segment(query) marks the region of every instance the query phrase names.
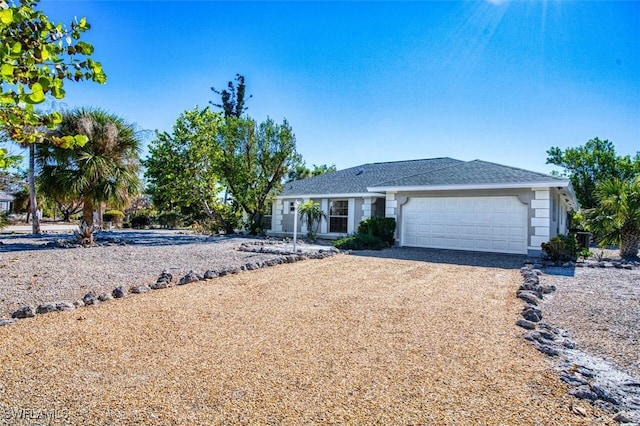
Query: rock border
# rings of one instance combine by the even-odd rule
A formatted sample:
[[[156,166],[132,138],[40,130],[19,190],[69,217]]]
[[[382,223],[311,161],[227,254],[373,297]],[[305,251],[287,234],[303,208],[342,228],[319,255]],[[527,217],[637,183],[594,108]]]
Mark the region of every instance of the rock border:
[[[561,263],[553,262],[534,263],[528,260],[520,270],[523,281],[516,293],[516,297],[522,300],[524,304],[521,318],[516,321],[517,325],[527,330],[522,337],[527,340],[539,351],[550,357],[558,357],[559,361],[560,379],[570,386],[568,393],[579,399],[587,400],[591,404],[615,415],[612,419],[620,423],[635,424],[640,423],[640,384],[633,381],[628,381],[617,386],[613,383],[603,383],[596,381],[598,372],[592,368],[571,362],[565,355],[567,350],[576,350],[576,344],[568,338],[568,332],[552,325],[542,320],[543,314],[539,306],[544,295],[553,293],[556,289],[553,285],[541,285],[539,277],[543,274],[540,268],[547,266],[561,266],[565,269],[579,265],[572,262]],[[628,263],[599,261],[590,263],[587,267],[600,268],[635,269],[637,262]]]
[[[200,281],[205,281],[228,275],[289,263],[307,260],[318,260],[333,256],[342,252],[336,248],[320,249],[312,251],[299,249],[295,252],[280,249],[273,246],[283,244],[275,241],[259,241],[251,243],[244,242],[235,250],[239,251],[278,255],[278,257],[253,263],[247,263],[239,267],[208,270],[201,274],[192,270],[178,280],[174,279],[173,275],[167,271],[162,271],[155,283],[132,286],[128,290],[123,286],[115,287],[111,293],[105,293],[97,294],[94,290],[90,291],[81,299],[74,302],[64,301],[47,302],[37,306],[29,305],[21,307],[12,313],[11,318],[0,318],[0,326],[12,325],[18,320],[52,312],[71,311],[85,306],[98,305],[109,300],[126,298],[129,294],[143,294],[155,290],[164,289],[175,286],[181,286]]]
[[[535,262],[531,261],[524,262],[526,264],[533,264],[534,268],[539,269],[546,267],[580,268],[614,268],[619,269],[632,270],[640,268],[640,261],[623,259],[616,260],[610,259],[596,260],[586,259],[588,260],[568,261],[558,261],[544,260]]]

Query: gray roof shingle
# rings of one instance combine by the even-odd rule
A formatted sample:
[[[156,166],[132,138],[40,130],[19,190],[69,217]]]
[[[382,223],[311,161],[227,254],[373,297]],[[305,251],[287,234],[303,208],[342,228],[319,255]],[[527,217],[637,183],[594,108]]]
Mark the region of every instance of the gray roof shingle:
[[[396,179],[378,183],[374,187],[430,186],[494,184],[522,184],[561,181],[566,181],[564,179],[541,173],[479,160],[474,160],[432,171],[403,177]]]
[[[325,194],[363,194],[368,192],[368,188],[377,188],[461,185],[497,185],[562,182],[567,180],[545,174],[483,161],[477,160],[467,162],[446,157],[440,158],[367,164],[285,184],[281,196]]]
[[[284,184],[281,195],[285,196],[290,195],[335,194],[362,194],[368,192],[367,188],[383,182],[391,181],[405,177],[435,170],[458,164],[464,163],[463,161],[447,158],[429,159],[366,164]]]

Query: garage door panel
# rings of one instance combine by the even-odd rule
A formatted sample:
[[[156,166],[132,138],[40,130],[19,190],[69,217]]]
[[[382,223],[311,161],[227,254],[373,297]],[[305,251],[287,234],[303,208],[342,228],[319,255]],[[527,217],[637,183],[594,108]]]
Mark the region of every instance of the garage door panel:
[[[431,198],[413,198],[403,207],[402,218],[401,243],[408,246],[443,248],[514,253],[526,253],[527,227],[527,207],[515,197],[435,197]]]

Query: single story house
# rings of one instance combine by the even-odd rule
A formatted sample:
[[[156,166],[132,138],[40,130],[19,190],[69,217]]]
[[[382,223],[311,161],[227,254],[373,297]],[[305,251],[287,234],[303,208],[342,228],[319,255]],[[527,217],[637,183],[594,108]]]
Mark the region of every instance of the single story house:
[[[0,192],[0,213],[6,213],[10,211],[11,210],[11,206],[14,200],[14,196],[10,194],[4,192]]]
[[[396,218],[396,244],[400,246],[422,247],[535,255],[541,252],[541,243],[558,234],[565,234],[568,230],[568,211],[578,209],[578,204],[572,187],[568,179],[479,160],[463,161],[450,158],[426,159],[368,164],[287,183],[272,205],[271,228],[267,234],[277,236],[291,236],[293,232],[295,203],[312,200],[320,205],[326,216],[320,224],[318,236],[322,238],[339,238],[356,232],[360,221],[377,215]],[[297,220],[298,233],[307,233],[306,225]]]

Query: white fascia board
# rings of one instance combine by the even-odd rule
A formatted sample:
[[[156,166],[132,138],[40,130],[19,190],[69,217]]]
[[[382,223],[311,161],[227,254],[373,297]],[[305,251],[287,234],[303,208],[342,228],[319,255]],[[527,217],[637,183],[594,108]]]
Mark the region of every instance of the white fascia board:
[[[566,191],[568,194],[570,198],[568,202],[568,203],[571,208],[572,206],[575,211],[579,211],[580,210],[580,206],[576,195],[572,185],[569,181],[567,186],[566,184]]]
[[[450,185],[432,185],[410,186],[378,187],[368,187],[366,190],[380,192],[395,192],[434,191],[457,190],[469,190],[492,189],[512,189],[529,188],[534,189],[556,187],[566,187],[570,184],[569,181],[548,181],[546,182],[534,182],[490,184],[472,184]]]
[[[365,192],[363,193],[342,193],[320,194],[299,194],[283,195],[279,195],[274,198],[278,199],[312,199],[323,198],[334,199],[349,198],[372,197],[385,197],[385,193]]]

